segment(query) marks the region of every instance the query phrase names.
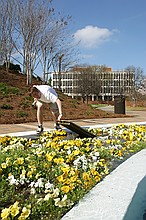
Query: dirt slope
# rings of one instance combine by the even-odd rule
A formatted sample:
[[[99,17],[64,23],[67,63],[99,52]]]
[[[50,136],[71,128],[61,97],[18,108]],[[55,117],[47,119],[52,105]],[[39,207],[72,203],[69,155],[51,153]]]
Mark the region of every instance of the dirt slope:
[[[36,109],[33,108],[31,104],[32,104],[33,99],[29,95],[29,90],[31,86],[26,86],[26,76],[19,73],[11,72],[7,73],[4,69],[0,69],[0,123],[3,124],[21,123],[28,122],[35,122],[36,120]],[[97,110],[88,105],[84,104],[80,101],[71,98],[57,91],[61,100],[62,100],[63,118],[61,119],[71,119],[92,118],[115,117],[117,117],[114,115],[110,115],[110,114],[100,110]],[[48,105],[45,105],[44,110],[44,120],[47,121],[52,120],[50,112],[48,108]],[[33,84],[40,84],[42,83],[35,78],[33,78]]]

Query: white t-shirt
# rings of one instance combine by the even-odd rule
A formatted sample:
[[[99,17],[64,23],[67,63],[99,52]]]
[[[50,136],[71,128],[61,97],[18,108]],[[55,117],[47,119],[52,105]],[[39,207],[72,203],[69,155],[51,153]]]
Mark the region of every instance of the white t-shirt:
[[[41,93],[41,98],[37,100],[39,100],[46,103],[55,103],[58,98],[58,96],[55,90],[51,87],[47,85],[35,85],[32,87],[36,87]]]

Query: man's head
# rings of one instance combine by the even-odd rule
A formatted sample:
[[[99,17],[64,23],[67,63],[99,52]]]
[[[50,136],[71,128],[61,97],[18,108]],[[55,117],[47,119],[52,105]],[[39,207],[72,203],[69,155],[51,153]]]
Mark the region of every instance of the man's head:
[[[30,92],[32,97],[35,98],[39,99],[40,97],[41,99],[41,93],[37,88],[33,86],[34,87],[32,87]]]

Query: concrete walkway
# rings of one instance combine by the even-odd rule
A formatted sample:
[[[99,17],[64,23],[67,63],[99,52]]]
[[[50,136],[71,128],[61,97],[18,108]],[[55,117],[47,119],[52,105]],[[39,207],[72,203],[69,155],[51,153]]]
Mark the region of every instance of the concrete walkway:
[[[72,121],[78,125],[83,127],[100,126],[98,127],[105,125],[110,125],[124,123],[145,123],[146,125],[146,112],[144,111],[126,111],[126,116],[128,116],[129,117],[120,118],[122,117],[116,118],[102,118],[92,119],[88,119],[70,120]],[[3,136],[7,134],[8,135],[20,135],[20,132],[25,135],[30,134],[34,135],[37,127],[37,122],[30,122],[32,123],[16,124],[0,124],[0,135]],[[44,127],[46,131],[52,129],[53,129],[53,122],[51,121],[46,121],[48,122],[44,122]],[[100,108],[103,110],[105,110],[108,112],[113,112],[114,110],[112,106],[107,106],[106,108],[104,107]]]

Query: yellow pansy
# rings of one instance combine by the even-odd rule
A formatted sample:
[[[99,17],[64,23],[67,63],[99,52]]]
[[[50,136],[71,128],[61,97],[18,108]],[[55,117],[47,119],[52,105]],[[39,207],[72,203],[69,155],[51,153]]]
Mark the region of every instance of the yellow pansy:
[[[100,165],[103,166],[105,162],[105,160],[104,159],[100,159],[99,162]]]
[[[64,193],[68,193],[70,191],[70,187],[66,185],[64,186],[62,186],[61,189]]]
[[[38,148],[36,152],[37,156],[40,157],[42,156],[43,152],[41,148]]]
[[[94,179],[97,183],[98,182],[101,180],[101,176],[99,175],[98,175],[94,177]]]
[[[10,156],[9,158],[8,156],[6,159],[6,164],[10,164],[9,163],[11,160]]]
[[[85,185],[85,189],[89,189],[91,186],[90,182],[85,182],[84,185]]]
[[[10,207],[10,211],[12,216],[14,217],[19,213],[19,209],[20,209],[18,206],[19,202],[17,201],[11,206]]]
[[[48,168],[52,165],[50,165],[46,163],[44,163],[44,168]]]
[[[71,174],[72,176],[77,174],[79,172],[77,170],[73,170],[73,168],[70,172],[70,176]]]
[[[80,147],[83,143],[81,139],[77,139],[79,140],[75,140],[75,145],[78,147]]]
[[[107,139],[106,142],[108,144],[112,143],[111,142],[111,140]]]
[[[70,156],[69,154],[66,160],[66,163],[68,163],[72,161],[73,161],[74,157],[71,153]]]
[[[32,171],[28,171],[27,173],[27,177],[31,178],[33,173]]]
[[[63,175],[61,175],[57,177],[57,179],[59,182],[63,182],[64,180]]]
[[[66,150],[67,150],[71,147],[66,144],[64,146],[65,151]]]
[[[134,137],[132,131],[131,133],[130,131],[129,136],[130,141],[132,141]]]
[[[119,150],[117,154],[120,158],[123,154],[122,150]]]
[[[77,178],[77,176],[74,176],[70,178],[71,183],[72,182],[76,182]]]
[[[71,181],[69,178],[66,178],[64,182],[64,184],[70,185]]]
[[[30,214],[31,210],[25,207],[23,207],[21,215],[18,217],[18,220],[25,220],[27,217],[28,219],[28,217]]]
[[[88,153],[90,151],[90,147],[88,146],[85,148]]]
[[[47,153],[46,155],[46,159],[50,162],[52,161],[53,157],[53,156]]]
[[[72,154],[76,156],[80,154],[80,150],[75,150],[71,153],[74,153]]]
[[[104,168],[104,172],[106,175],[109,174],[109,169],[105,164]]]
[[[90,179],[90,177],[88,173],[86,172],[85,171],[82,175],[82,176],[85,181]]]
[[[60,163],[61,165],[64,161],[64,159],[62,158],[55,158],[54,161],[56,163]]]
[[[22,165],[24,162],[24,158],[22,156],[21,158],[17,158],[17,160],[13,163],[19,164],[17,165]]]
[[[1,166],[4,170],[7,166],[7,164],[6,163],[2,163]]]
[[[102,146],[102,141],[101,140],[97,140],[96,142],[98,146]]]
[[[98,174],[98,173],[95,169],[91,169],[91,174],[94,176]]]
[[[2,210],[1,215],[2,220],[3,219],[7,219],[10,213],[10,209],[8,208],[6,208]]]
[[[82,181],[78,179],[77,182],[78,184],[82,184]]]
[[[70,169],[70,167],[68,166],[64,167],[61,167],[61,169],[64,173],[68,173]]]
[[[36,175],[36,179],[37,179],[42,175],[38,173],[37,173]]]

